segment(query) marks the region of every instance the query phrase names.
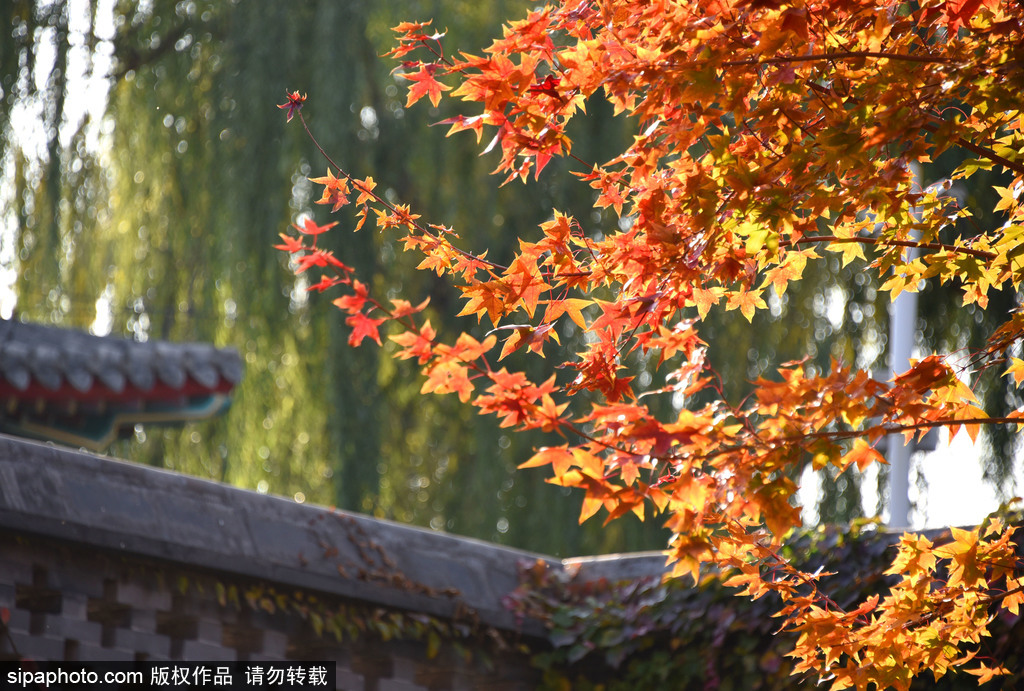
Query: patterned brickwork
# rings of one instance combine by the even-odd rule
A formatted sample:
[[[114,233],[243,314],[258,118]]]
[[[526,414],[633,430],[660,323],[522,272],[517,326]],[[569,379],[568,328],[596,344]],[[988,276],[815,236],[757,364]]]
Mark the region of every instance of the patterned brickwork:
[[[9,609],[9,638],[0,636],[0,659],[75,660],[169,660],[237,661],[328,660],[335,661],[337,688],[349,691],[436,691],[489,690],[510,691],[535,688],[539,679],[522,652],[496,648],[486,636],[461,641],[462,650],[442,643],[439,648],[423,641],[395,639],[385,641],[372,633],[353,639],[315,631],[308,617],[280,607],[253,606],[245,598],[225,603],[217,593],[267,587],[218,574],[121,554],[106,553],[75,544],[0,532],[0,607]],[[339,604],[325,594],[302,593],[303,602],[314,599],[327,611]],[[350,611],[358,611],[359,603],[346,603]],[[288,584],[271,584],[278,593]]]
[[[0,625],[0,659],[107,661],[335,661],[338,688],[354,691],[512,691],[535,688],[540,681],[528,658],[534,650],[551,648],[543,622],[515,616],[503,602],[520,584],[520,567],[540,563],[547,569],[572,569],[580,579],[619,581],[659,575],[666,570],[662,553],[566,561],[352,513],[321,508],[174,473],[0,434],[0,608],[10,613],[6,626]]]

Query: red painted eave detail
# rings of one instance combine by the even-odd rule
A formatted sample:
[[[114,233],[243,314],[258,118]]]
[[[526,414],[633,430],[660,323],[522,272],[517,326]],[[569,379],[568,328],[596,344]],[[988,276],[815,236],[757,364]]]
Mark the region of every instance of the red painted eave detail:
[[[217,393],[229,394],[235,386],[224,378],[214,387],[205,386],[187,377],[184,385],[177,388],[158,382],[152,388],[145,390],[126,384],[122,391],[116,392],[98,382],[86,391],[79,390],[65,383],[57,389],[49,389],[34,381],[25,390],[19,390],[0,376],[0,398],[8,399],[13,398],[21,399],[51,401],[65,403],[72,401],[87,403],[117,403],[147,401],[174,401],[185,397],[209,395]]]

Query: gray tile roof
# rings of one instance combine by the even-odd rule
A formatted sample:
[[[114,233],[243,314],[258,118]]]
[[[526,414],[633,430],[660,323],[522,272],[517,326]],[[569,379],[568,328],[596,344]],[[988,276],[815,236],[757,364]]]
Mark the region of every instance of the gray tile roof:
[[[230,407],[232,390],[244,373],[241,358],[235,349],[221,349],[204,343],[138,342],[120,337],[96,336],[81,331],[0,319],[0,432],[99,450],[105,449],[119,437],[131,436],[137,425],[174,425],[210,418],[225,412]]]
[[[243,372],[242,361],[237,351],[200,343],[175,343],[163,341],[138,342],[114,336],[96,336],[80,331],[0,319],[0,388],[25,392],[35,383],[48,392],[69,389],[83,393],[99,386],[119,395],[128,387],[144,392],[152,391],[157,384],[181,390],[189,379],[205,389],[229,389],[240,382]]]

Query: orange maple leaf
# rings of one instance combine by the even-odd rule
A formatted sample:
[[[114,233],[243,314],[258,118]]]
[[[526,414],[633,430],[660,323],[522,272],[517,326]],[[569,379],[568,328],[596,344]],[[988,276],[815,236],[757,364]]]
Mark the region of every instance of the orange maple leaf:
[[[840,462],[840,467],[845,468],[851,465],[856,465],[859,471],[863,472],[873,463],[887,464],[883,456],[864,439],[858,438],[854,440],[852,447],[842,458]]]
[[[508,310],[506,297],[510,291],[504,281],[498,280],[484,282],[478,282],[468,286],[458,287],[469,300],[457,316],[476,315],[479,323],[484,313],[488,315],[492,323],[497,327],[501,317],[505,315]]]
[[[565,299],[549,300],[543,317],[545,322],[553,322],[566,313],[574,323],[582,330],[586,330],[587,326],[582,310],[594,303],[593,300],[572,298],[563,298]]]
[[[436,107],[439,103],[443,91],[448,91],[451,87],[437,81],[434,75],[442,68],[438,64],[429,63],[424,65],[415,73],[400,73],[400,77],[415,82],[409,90],[406,107],[410,107],[425,95],[429,97],[431,104]]]
[[[427,379],[421,389],[421,393],[457,393],[461,402],[469,402],[475,388],[469,378],[469,368],[461,363],[451,360],[446,360],[437,363],[429,368]]]
[[[395,355],[400,359],[417,358],[418,364],[422,365],[429,361],[434,355],[434,341],[436,334],[428,319],[418,331],[408,331],[400,334],[390,335],[390,339],[403,348]]]
[[[348,192],[349,192],[348,181],[345,177],[340,178],[336,178],[328,167],[327,175],[323,177],[309,179],[315,184],[321,184],[325,186],[321,199],[318,200],[314,203],[321,204],[333,204],[331,211],[336,212],[343,206],[349,203]]]
[[[391,301],[393,306],[391,312],[391,319],[398,319],[423,311],[431,301],[429,297],[414,307],[409,301],[401,299],[392,299]]]

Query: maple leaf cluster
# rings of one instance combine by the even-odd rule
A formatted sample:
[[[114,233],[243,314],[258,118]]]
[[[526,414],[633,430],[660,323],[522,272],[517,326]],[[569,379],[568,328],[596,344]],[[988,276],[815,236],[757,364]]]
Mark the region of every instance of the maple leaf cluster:
[[[446,95],[475,105],[479,113],[443,120],[455,132],[487,133],[505,182],[538,175],[554,156],[573,159],[580,180],[595,190],[595,208],[612,210],[621,220],[614,229],[591,227],[556,211],[504,266],[461,246],[459,235],[377,195],[374,180],[355,178],[329,158],[320,201],[334,212],[353,203],[357,230],[369,219],[422,259],[418,267],[451,278],[465,298],[461,313],[493,327],[481,340],[466,333],[445,344],[422,314],[427,302],[378,301],[340,260],[315,245],[318,234],[331,228],[307,221],[282,240],[297,273],[316,267],[324,276],[311,289],[340,288],[352,346],[369,339],[380,345],[385,324],[399,358],[415,360],[425,375],[422,393],[452,393],[508,427],[556,432],[565,443],[538,450],[522,467],[551,467],[551,482],[585,492],[581,521],[604,510],[608,521],[627,513],[664,520],[673,533],[667,552],[677,574],[699,575],[709,565],[736,573],[729,582],[754,598],[771,591],[782,598],[783,625],[801,632],[797,667],[833,681],[831,688],[906,687],[925,668],[938,675],[967,663],[982,678],[1004,672],[975,650],[992,607],[1016,610],[1022,597],[1009,526],[994,523],[937,546],[907,535],[890,573],[902,579],[887,597],[845,609],[828,599],[824,574],[801,573],[779,555],[783,539],[801,521],[794,478],[808,462],[817,470],[884,463],[876,445],[885,434],[922,435],[933,427],[964,428],[973,439],[982,424],[1019,423],[1024,414],[989,419],[968,383],[979,367],[1004,367],[1019,385],[1024,378],[1024,312],[1012,312],[981,351],[927,356],[888,382],[836,362],[824,373],[801,362],[785,364],[738,406],[726,401],[698,330],[711,309],[737,310],[749,320],[827,251],[872,268],[893,297],[930,279],[960,285],[965,303],[986,307],[990,291],[1019,286],[1024,274],[1024,118],[1020,111],[1024,38],[1018,8],[1008,0],[931,0],[908,7],[888,0],[702,0],[652,3],[645,0],[570,0],[511,23],[481,55],[447,53],[429,22],[398,25],[397,76],[410,82],[408,107],[425,97],[436,107]],[[608,162],[586,162],[573,155],[567,126],[599,97],[637,126],[631,145]],[[1013,179],[997,190],[1002,227],[951,237],[955,222],[972,214],[944,193],[951,182],[997,166]],[[545,355],[565,319],[586,332],[585,343],[542,383],[497,364],[514,351]],[[922,189],[912,169],[952,147],[972,153],[945,184]],[[655,355],[667,386],[644,392],[625,364],[630,353]],[[659,419],[643,401],[649,393],[707,402],[681,406],[672,420]],[[283,105],[305,125],[297,92]]]

